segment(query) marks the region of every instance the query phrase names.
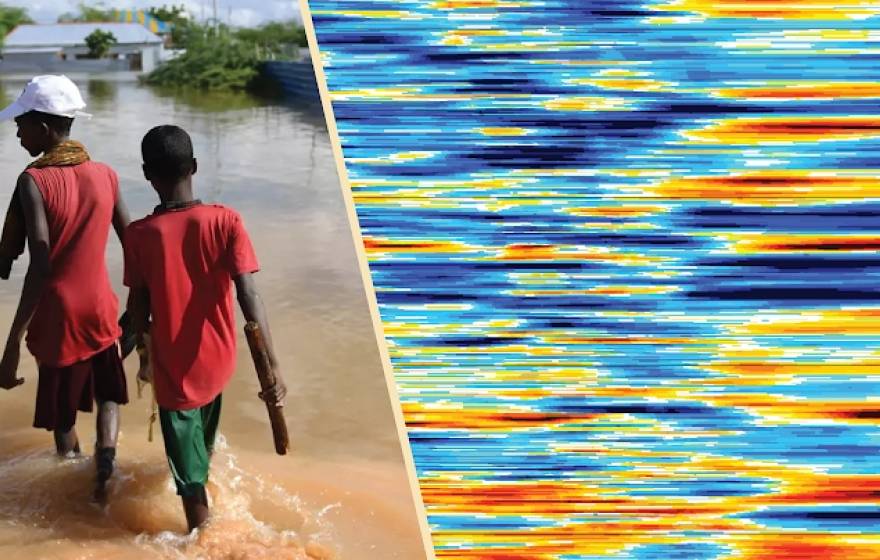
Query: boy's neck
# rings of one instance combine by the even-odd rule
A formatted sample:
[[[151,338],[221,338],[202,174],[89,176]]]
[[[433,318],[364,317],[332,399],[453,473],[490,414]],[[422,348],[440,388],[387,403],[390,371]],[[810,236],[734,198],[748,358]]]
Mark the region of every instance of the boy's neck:
[[[43,155],[47,154],[51,152],[60,145],[69,139],[68,135],[59,135],[52,138],[49,142],[47,146],[43,151]]]
[[[193,194],[192,184],[191,180],[187,179],[171,185],[159,190],[159,197],[162,204],[171,204],[191,202],[195,200]]]

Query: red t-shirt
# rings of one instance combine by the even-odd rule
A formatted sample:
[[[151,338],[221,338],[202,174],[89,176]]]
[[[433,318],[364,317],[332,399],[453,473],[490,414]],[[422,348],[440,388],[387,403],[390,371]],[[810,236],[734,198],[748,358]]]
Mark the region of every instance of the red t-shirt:
[[[105,261],[105,253],[115,205],[118,195],[118,179],[116,173],[104,164],[89,161],[79,165],[30,169],[26,171],[34,180],[42,196],[49,231],[51,276],[29,326],[26,339],[27,346],[40,365],[63,367],[87,359],[111,345],[122,333],[117,323],[118,301],[112,289]]]
[[[125,236],[125,284],[133,288],[146,287],[150,295],[152,322],[151,334],[153,375],[157,401],[162,408],[173,410],[193,409],[209,403],[221,393],[234,372],[236,355],[236,337],[232,278],[240,274],[258,271],[259,267],[251,242],[238,213],[222,206],[201,204],[185,208],[160,212],[134,222],[127,228]]]

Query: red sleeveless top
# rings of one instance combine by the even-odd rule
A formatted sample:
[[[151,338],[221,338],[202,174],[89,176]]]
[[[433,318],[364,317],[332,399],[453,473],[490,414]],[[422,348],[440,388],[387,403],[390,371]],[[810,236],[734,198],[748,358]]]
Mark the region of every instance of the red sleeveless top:
[[[89,161],[79,165],[26,170],[34,180],[42,196],[49,230],[51,275],[28,329],[26,345],[41,366],[64,367],[89,358],[114,343],[122,332],[117,323],[118,301],[112,289],[105,261],[105,253],[118,193],[118,179],[116,173],[105,164]]]

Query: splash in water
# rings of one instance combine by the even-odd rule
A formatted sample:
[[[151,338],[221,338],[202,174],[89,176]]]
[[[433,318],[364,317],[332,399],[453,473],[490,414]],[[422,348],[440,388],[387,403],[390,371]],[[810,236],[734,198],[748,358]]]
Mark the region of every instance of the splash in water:
[[[138,456],[126,450],[111,481],[108,505],[102,508],[90,500],[94,467],[91,456],[61,459],[46,449],[24,449],[0,459],[0,546],[15,536],[33,543],[66,543],[63,555],[53,553],[52,558],[146,558],[236,560],[322,560],[336,557],[332,544],[332,526],[322,517],[328,508],[314,514],[308,511],[298,496],[241,467],[221,436],[217,443],[208,489],[212,504],[212,516],[208,525],[187,536],[182,509],[163,457],[155,453],[156,449]],[[41,558],[48,551],[42,547]]]

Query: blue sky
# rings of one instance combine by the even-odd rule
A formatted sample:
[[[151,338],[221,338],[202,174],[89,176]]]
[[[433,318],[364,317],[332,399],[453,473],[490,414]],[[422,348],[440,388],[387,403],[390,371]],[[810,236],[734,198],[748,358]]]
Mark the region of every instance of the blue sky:
[[[301,19],[298,0],[217,0],[218,10],[218,18],[225,22],[231,20],[232,25],[249,26],[273,20]],[[3,5],[22,7],[26,8],[33,19],[41,23],[55,22],[60,14],[67,12],[76,12],[81,0],[3,0]],[[144,8],[152,6],[173,5],[185,5],[199,20],[203,15],[210,17],[213,12],[213,0],[106,0],[102,2],[85,2],[90,5],[108,8]]]

